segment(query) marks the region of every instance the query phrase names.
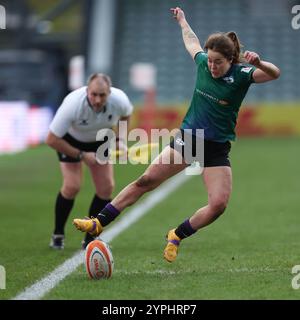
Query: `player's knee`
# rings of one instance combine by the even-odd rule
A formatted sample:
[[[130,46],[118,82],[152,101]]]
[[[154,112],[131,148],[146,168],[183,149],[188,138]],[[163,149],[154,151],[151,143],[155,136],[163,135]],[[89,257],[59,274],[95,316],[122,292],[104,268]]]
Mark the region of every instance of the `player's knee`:
[[[97,195],[102,199],[110,199],[114,190],[115,186],[115,185],[114,181],[110,181],[103,184],[101,188],[97,189]]]
[[[149,191],[153,189],[157,186],[157,181],[147,174],[143,174],[142,176],[137,179],[136,184],[137,187],[145,189],[147,191]]]
[[[213,211],[214,211],[216,216],[219,216],[224,213],[228,204],[228,200],[227,197],[220,196],[215,198],[211,201],[210,206],[211,206]]]
[[[114,190],[115,186],[115,185],[114,181],[112,181],[108,184],[106,192],[108,197],[112,197],[111,196]]]
[[[62,188],[62,192],[63,196],[69,199],[73,199],[79,193],[80,189],[80,185],[72,184],[74,185],[64,184]]]

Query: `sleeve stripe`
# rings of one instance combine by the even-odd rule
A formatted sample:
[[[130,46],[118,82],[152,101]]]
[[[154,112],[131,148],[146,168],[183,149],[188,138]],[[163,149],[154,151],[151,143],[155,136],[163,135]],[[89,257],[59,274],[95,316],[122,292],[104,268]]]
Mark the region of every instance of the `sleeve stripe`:
[[[204,53],[203,49],[202,51],[197,52],[194,57],[194,60],[196,60],[197,55],[201,53]]]

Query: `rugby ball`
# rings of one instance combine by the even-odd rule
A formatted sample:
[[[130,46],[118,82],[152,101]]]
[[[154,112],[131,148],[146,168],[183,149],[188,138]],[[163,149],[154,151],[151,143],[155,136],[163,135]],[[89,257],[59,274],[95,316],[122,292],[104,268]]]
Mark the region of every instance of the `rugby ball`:
[[[89,243],[86,248],[85,255],[85,265],[87,273],[90,278],[99,280],[100,279],[110,278],[113,272],[114,264],[112,253],[110,248],[107,243],[100,240],[94,240]]]

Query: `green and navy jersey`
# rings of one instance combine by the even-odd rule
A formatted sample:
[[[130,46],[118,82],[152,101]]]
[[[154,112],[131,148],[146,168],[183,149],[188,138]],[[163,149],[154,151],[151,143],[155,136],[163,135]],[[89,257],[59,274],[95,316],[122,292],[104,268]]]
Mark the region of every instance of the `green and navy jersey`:
[[[195,61],[198,67],[197,74],[196,85],[190,106],[181,126],[182,129],[204,129],[204,139],[220,142],[232,141],[235,140],[235,130],[238,113],[242,102],[249,88],[250,84],[254,82],[252,77],[255,67],[247,64],[233,64],[225,75],[219,78],[213,78],[208,68],[207,61],[207,54],[203,52],[198,52],[195,57]]]

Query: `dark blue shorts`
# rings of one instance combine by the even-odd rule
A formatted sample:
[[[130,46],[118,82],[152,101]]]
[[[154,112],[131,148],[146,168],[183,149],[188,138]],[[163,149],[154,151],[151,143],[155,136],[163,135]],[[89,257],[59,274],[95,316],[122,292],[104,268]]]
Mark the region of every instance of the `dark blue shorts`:
[[[99,146],[105,143],[107,140],[91,142],[83,142],[79,141],[73,137],[69,134],[67,134],[61,138],[65,140],[66,141],[72,146],[82,151],[89,152],[96,152]],[[81,161],[80,159],[70,157],[70,156],[57,152],[60,163],[61,162],[77,163]],[[108,155],[108,150],[105,152],[107,157]]]
[[[231,149],[231,145],[230,141],[224,142],[217,142],[204,139],[195,135],[189,134],[182,129],[181,129],[170,143],[170,147],[181,153],[186,163],[190,164],[194,161],[198,161],[201,167],[227,166],[231,167],[229,158],[229,154]]]

